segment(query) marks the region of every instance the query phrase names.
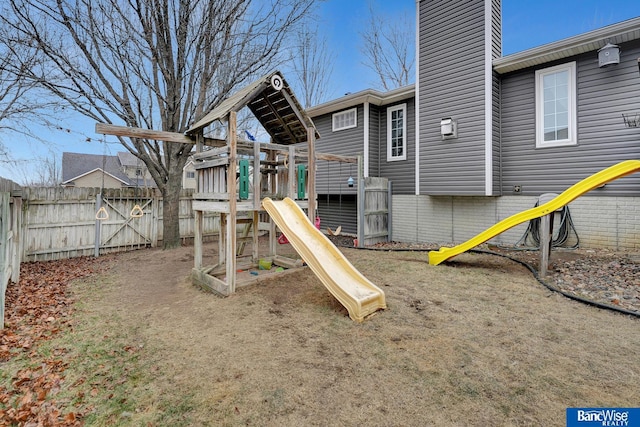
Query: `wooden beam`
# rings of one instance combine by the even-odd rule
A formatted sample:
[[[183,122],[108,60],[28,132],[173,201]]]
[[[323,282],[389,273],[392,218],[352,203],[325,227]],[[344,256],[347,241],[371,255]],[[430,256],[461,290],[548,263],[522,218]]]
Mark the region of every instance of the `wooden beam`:
[[[196,139],[180,133],[174,132],[152,130],[133,127],[119,126],[101,123],[96,123],[95,129],[96,133],[107,135],[146,139],[187,144],[196,144]],[[226,141],[212,138],[203,138],[203,145],[217,147],[226,145]]]
[[[119,126],[101,123],[97,123],[95,127],[96,133],[109,135],[138,138],[164,141],[191,144],[196,144],[195,140],[183,134],[172,132],[150,130],[146,129],[131,127]]]
[[[316,153],[315,157],[317,160],[321,160],[334,161],[344,163],[351,163],[355,164],[359,161],[357,157],[337,155],[333,154],[325,153]]]
[[[221,296],[229,296],[231,292],[230,293],[228,284],[221,280],[217,278],[204,273],[199,269],[193,268],[191,274],[192,283],[198,286],[204,290],[217,294]]]
[[[282,94],[287,101],[290,107],[299,121],[300,121],[302,127],[306,128],[307,126],[307,122],[303,116],[303,115],[298,109],[296,105],[291,97],[284,88],[281,91]],[[313,130],[315,133],[315,128]]]
[[[279,113],[277,109],[269,99],[269,98],[265,96],[264,101],[269,110],[273,113],[277,121],[282,127],[285,133],[288,134],[292,141],[295,142],[297,139],[288,125],[283,119]]]

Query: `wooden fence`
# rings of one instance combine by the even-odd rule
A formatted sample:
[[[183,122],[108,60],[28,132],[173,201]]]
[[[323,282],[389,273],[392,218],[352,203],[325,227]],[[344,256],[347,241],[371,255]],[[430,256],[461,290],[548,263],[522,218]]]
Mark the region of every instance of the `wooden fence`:
[[[392,235],[391,224],[392,224],[391,211],[392,190],[391,183],[387,178],[369,177],[360,180],[358,199],[358,230],[357,234],[360,246],[368,246],[376,243],[389,241]]]
[[[130,250],[142,247],[155,247],[162,241],[163,220],[162,197],[157,191],[150,189],[105,189],[101,192],[99,188],[55,188],[27,188],[23,189],[24,207],[24,239],[23,261],[52,260]],[[181,237],[186,240],[194,237],[194,216],[191,207],[193,190],[183,190],[180,197],[179,216]],[[205,233],[211,235],[216,234],[219,229],[219,216],[214,214],[210,214],[205,217]],[[103,208],[101,215],[96,213]],[[134,206],[139,215],[135,215]]]
[[[20,196],[20,187],[11,181],[0,178],[0,329],[4,328],[4,318],[5,296],[7,286],[10,281],[14,283],[18,281],[19,277],[21,257],[21,224],[22,200]]]

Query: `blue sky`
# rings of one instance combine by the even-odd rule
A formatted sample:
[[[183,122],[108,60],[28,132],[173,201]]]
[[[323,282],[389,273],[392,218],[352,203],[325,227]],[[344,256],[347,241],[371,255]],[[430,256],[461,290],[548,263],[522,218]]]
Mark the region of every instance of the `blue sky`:
[[[640,3],[636,0],[554,0],[502,0],[503,22],[503,54],[507,55],[586,32],[614,23],[640,16]],[[363,59],[360,50],[360,32],[367,22],[368,12],[368,1],[374,1],[375,8],[390,20],[408,16],[411,23],[415,23],[415,0],[324,0],[320,5],[318,21],[319,27],[324,33],[335,56],[331,93],[332,98],[376,86],[376,75],[362,64]],[[112,155],[123,148],[116,144],[105,144],[99,142],[103,136],[94,133],[94,123],[81,117],[71,117],[62,124],[70,132],[55,132],[47,129],[40,132],[41,137],[52,142],[48,145],[30,141],[23,136],[1,137],[13,158],[23,161],[16,167],[0,163],[0,176],[22,182],[29,159],[48,155],[49,149],[59,156],[65,151],[99,154],[106,153]]]

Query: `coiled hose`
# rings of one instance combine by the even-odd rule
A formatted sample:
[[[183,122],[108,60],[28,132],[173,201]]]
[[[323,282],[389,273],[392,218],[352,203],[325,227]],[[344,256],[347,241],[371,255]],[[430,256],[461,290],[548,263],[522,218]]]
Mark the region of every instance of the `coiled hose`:
[[[557,235],[552,241],[552,247],[562,247],[568,240],[572,230],[576,238],[576,242],[573,246],[567,247],[570,249],[578,248],[580,240],[572,220],[568,206],[563,206],[559,213],[560,219]],[[527,229],[521,238],[515,243],[514,247],[525,247],[530,239],[531,243],[530,248],[534,248],[536,249],[540,247],[540,218],[535,218],[530,221]],[[539,206],[537,201],[534,206],[535,207]]]

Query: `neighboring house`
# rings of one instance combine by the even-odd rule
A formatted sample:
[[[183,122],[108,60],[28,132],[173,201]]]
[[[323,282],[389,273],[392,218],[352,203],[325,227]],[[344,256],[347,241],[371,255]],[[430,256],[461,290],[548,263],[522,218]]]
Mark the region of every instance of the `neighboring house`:
[[[156,186],[145,164],[138,158],[129,152],[118,152],[117,157],[119,161],[121,169],[128,178],[129,183],[134,186],[138,185],[140,187],[154,187]]]
[[[63,152],[62,161],[62,186],[81,187],[116,188],[126,187],[130,186],[129,178],[123,171],[119,160],[117,156],[107,156],[81,153]]]
[[[501,56],[501,1],[481,0],[461,1],[416,1],[418,21],[416,85],[383,94],[367,90],[308,109],[322,136],[317,142],[317,151],[340,153],[365,152],[365,175],[389,177],[393,182],[393,240],[441,243],[462,242],[508,216],[533,206],[542,193],[558,193],[591,174],[623,160],[640,159],[640,127],[626,127],[622,115],[640,112],[640,17],[508,56]],[[640,249],[640,173],[611,182],[570,203],[570,211],[582,246],[621,249]],[[401,105],[406,103],[407,119],[403,153],[393,152],[399,140],[390,137],[388,123],[394,123],[394,111],[406,112]],[[496,237],[494,243],[514,244],[527,228],[524,223]],[[402,92],[405,98],[388,102],[381,100]],[[347,121],[352,128],[340,130]],[[337,119],[337,128],[330,124]]]
[[[64,152],[62,159],[62,186],[112,188],[130,187],[135,188],[155,188],[156,185],[144,163],[129,152],[119,152],[114,156]],[[195,171],[192,161],[189,161],[183,170],[183,188],[195,188]]]
[[[183,173],[182,184],[183,188],[188,189],[196,189],[197,185],[196,176],[196,172],[193,159],[190,158],[185,165],[183,169]]]

